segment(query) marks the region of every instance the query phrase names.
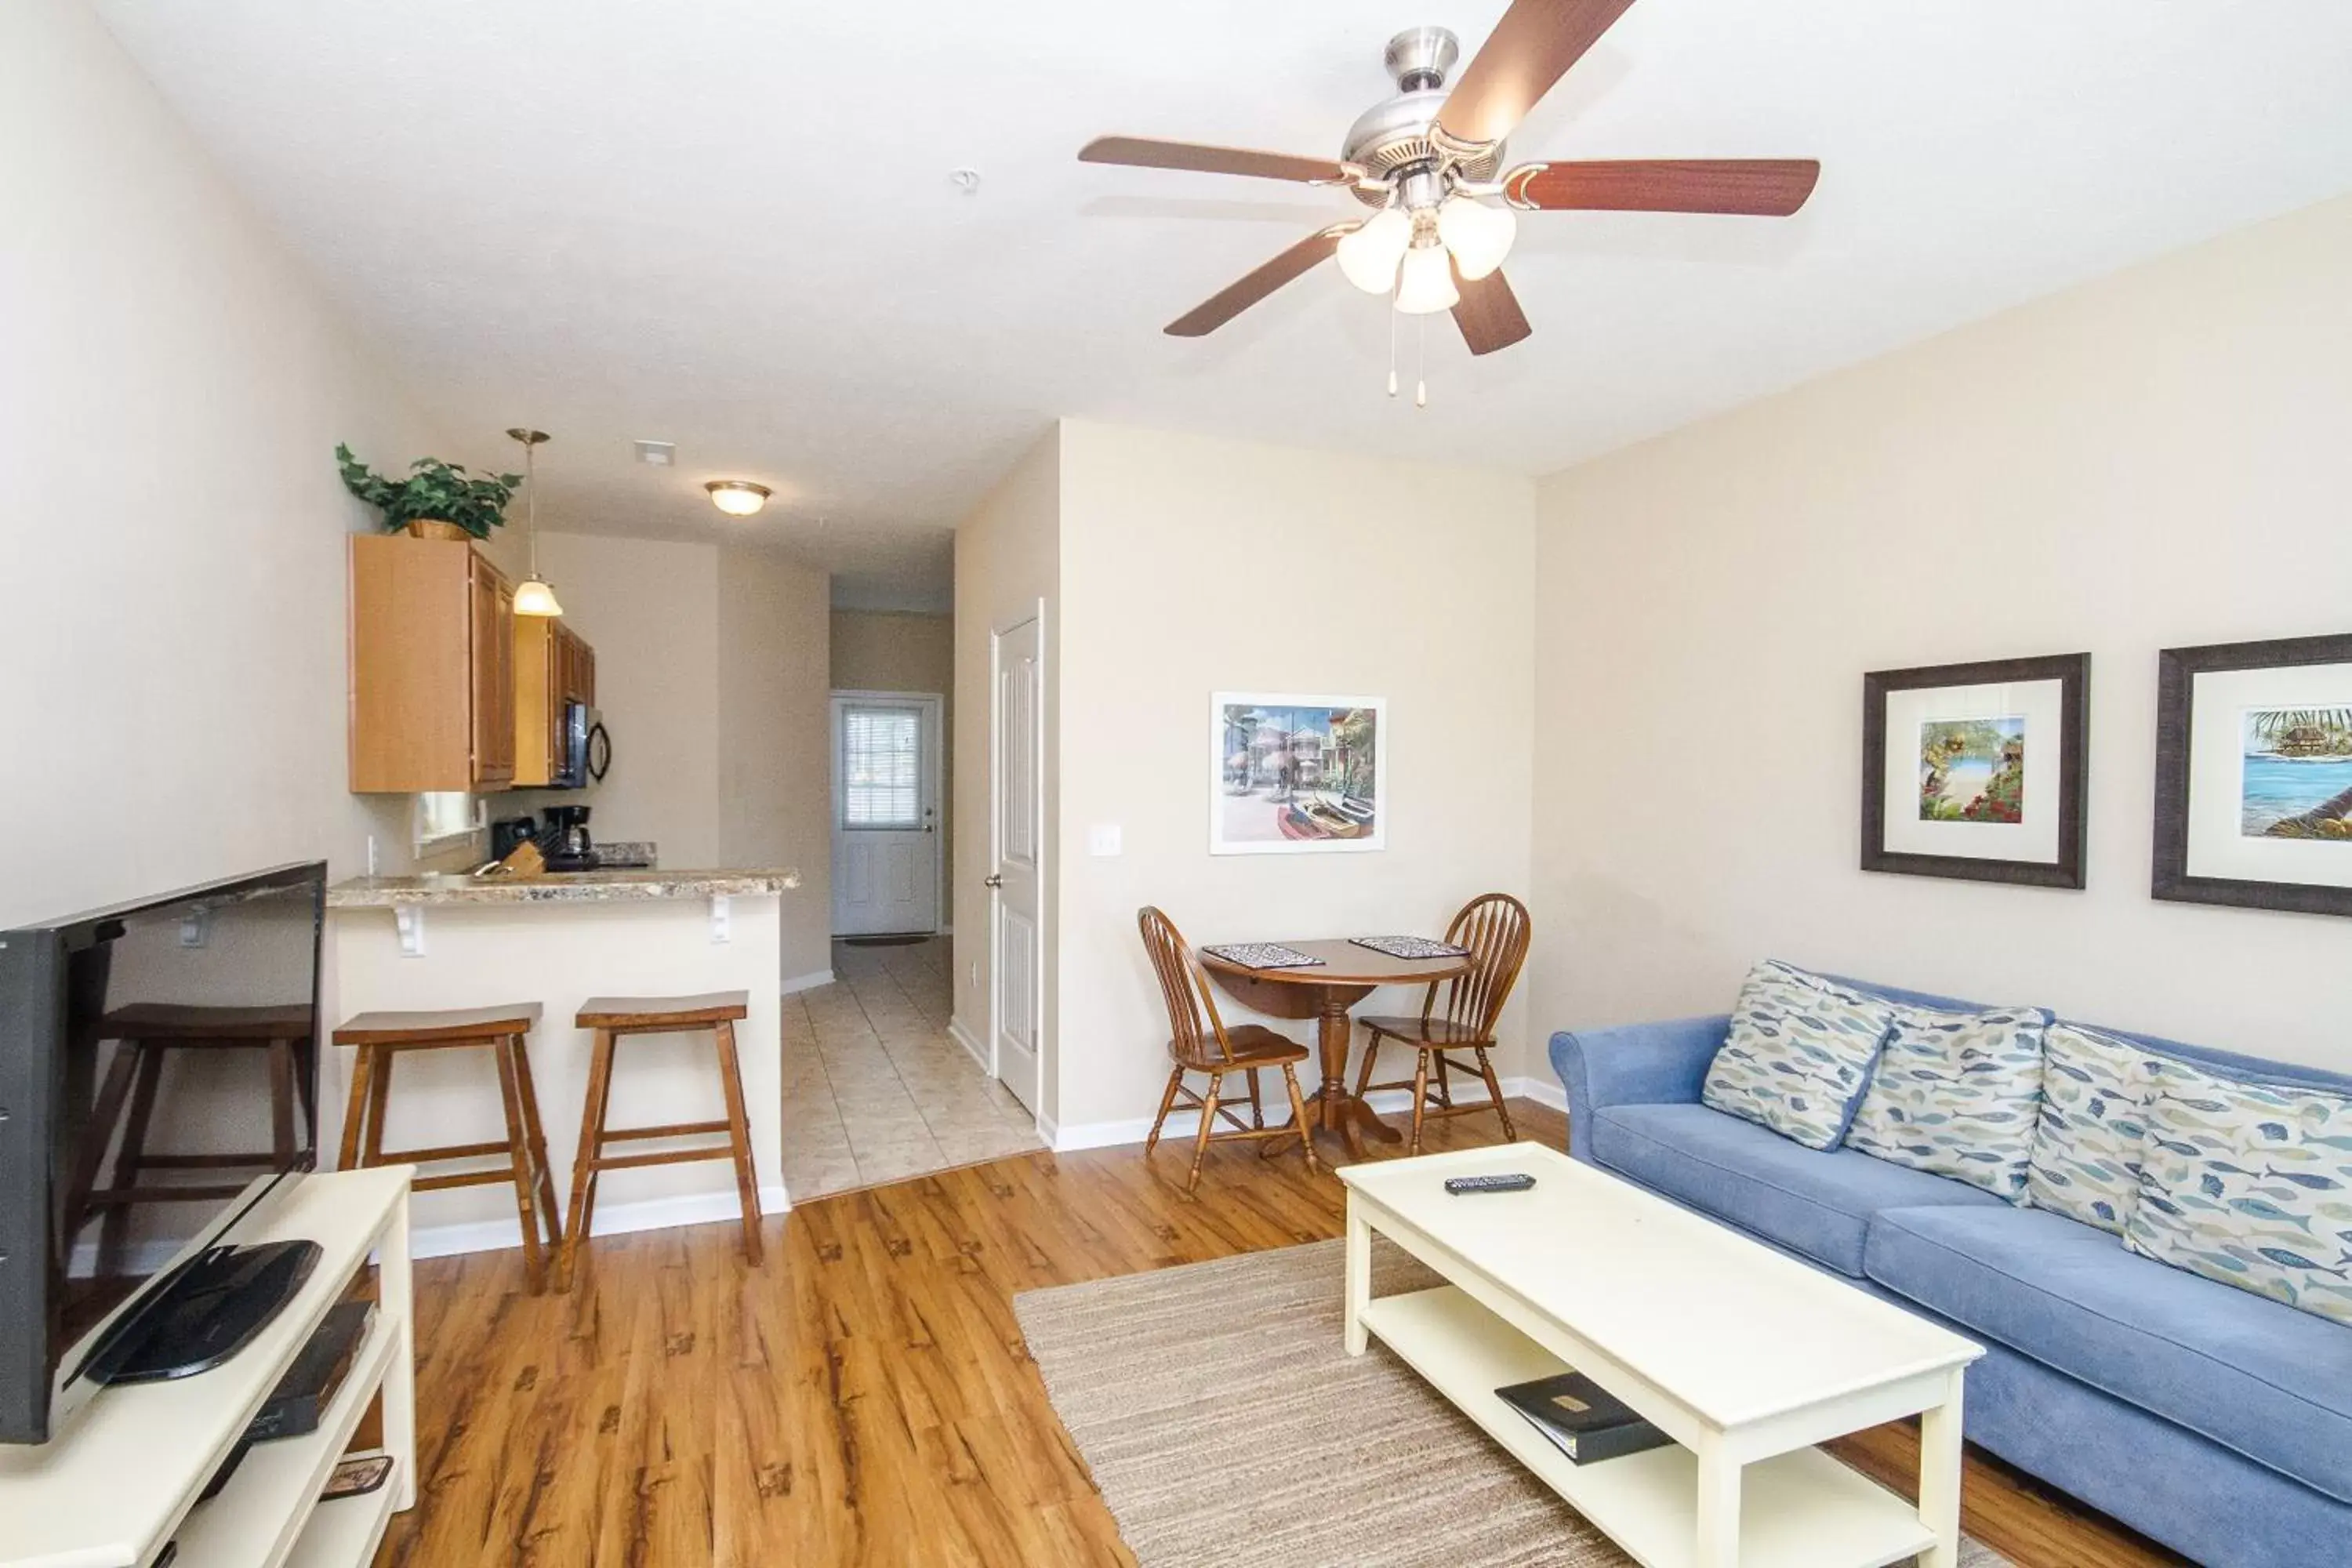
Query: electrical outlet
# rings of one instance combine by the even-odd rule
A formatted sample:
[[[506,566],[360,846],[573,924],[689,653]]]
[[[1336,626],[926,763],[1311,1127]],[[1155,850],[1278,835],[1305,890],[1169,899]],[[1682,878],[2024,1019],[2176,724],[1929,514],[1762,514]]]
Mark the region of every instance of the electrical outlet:
[[[1122,854],[1123,837],[1121,826],[1117,824],[1097,824],[1090,826],[1088,834],[1089,855],[1097,858],[1115,858]]]

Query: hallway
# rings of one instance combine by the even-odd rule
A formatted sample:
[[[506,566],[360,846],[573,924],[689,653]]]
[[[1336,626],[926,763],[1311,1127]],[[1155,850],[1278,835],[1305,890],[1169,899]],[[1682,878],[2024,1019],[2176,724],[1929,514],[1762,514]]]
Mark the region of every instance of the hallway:
[[[832,945],[835,983],[782,998],[784,1183],[793,1203],[1042,1148],[1032,1116],[948,1036],[951,942],[942,936],[898,946]]]

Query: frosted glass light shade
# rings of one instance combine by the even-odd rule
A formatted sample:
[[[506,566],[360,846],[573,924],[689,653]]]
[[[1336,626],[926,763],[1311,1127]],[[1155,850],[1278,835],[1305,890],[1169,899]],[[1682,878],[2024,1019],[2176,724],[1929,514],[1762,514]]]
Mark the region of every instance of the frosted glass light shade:
[[[1400,312],[1419,315],[1446,311],[1457,303],[1460,296],[1453,279],[1447,248],[1440,243],[1412,248],[1403,257],[1395,306]]]
[[[709,481],[706,489],[713,502],[722,512],[734,517],[751,517],[761,510],[772,492],[769,488],[751,481],[739,480]]]
[[[513,602],[513,613],[519,616],[541,617],[560,617],[563,612],[549,584],[534,575],[527,578],[516,587]]]
[[[1385,295],[1394,286],[1400,264],[1412,240],[1412,220],[1402,210],[1392,207],[1381,211],[1338,242],[1335,253],[1342,272],[1352,284],[1368,292]]]
[[[1501,266],[1516,237],[1516,217],[1510,207],[1490,205],[1459,194],[1448,197],[1439,208],[1437,222],[1439,237],[1451,253],[1463,278],[1471,281],[1486,278]]]

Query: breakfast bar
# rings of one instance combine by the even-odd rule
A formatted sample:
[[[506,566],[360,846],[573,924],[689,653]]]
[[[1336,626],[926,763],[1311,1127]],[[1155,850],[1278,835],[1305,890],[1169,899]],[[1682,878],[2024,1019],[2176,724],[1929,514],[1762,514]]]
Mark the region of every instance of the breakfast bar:
[[[569,1192],[583,1109],[589,1092],[593,1035],[572,1022],[589,998],[617,994],[653,996],[746,992],[750,1015],[734,1027],[761,1208],[782,1210],[780,900],[800,884],[790,869],[606,870],[531,876],[429,875],[351,879],[328,889],[322,1010],[330,1024],[356,1015],[539,1004],[540,1020],[524,1043],[555,1190]],[[381,1115],[387,1154],[422,1146],[490,1145],[507,1137],[499,1077],[488,1057],[455,1051],[403,1059]],[[612,1073],[608,1112],[613,1127],[706,1123],[724,1114],[708,1031],[665,1036],[622,1055]],[[741,1207],[736,1181],[722,1162],[615,1170],[604,1177],[594,1214],[596,1234],[737,1219]],[[515,1246],[522,1239],[513,1197],[493,1185],[417,1193],[414,1248],[422,1257]],[[337,1148],[354,1062],[345,1049],[329,1051],[320,1073],[320,1147]]]

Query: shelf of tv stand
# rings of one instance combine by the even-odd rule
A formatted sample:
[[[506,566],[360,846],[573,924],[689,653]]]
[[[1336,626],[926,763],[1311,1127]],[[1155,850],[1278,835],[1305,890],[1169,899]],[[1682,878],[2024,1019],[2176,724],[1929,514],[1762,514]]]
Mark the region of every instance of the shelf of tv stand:
[[[176,1539],[183,1548],[177,1568],[344,1567],[368,1559],[328,1555],[380,1537],[385,1518],[414,1501],[413,1306],[407,1262],[409,1168],[402,1166],[306,1177],[264,1223],[226,1237],[237,1244],[302,1238],[320,1243],[323,1256],[292,1302],[240,1352],[222,1365],[184,1379],[100,1390],[47,1446],[0,1448],[0,1568],[142,1568]],[[257,1446],[220,1495],[206,1505],[194,1501],[320,1321],[380,1251],[378,1317],[355,1367],[315,1435]],[[377,1388],[383,1392],[385,1444],[396,1465],[383,1490],[320,1507],[317,1492]]]

